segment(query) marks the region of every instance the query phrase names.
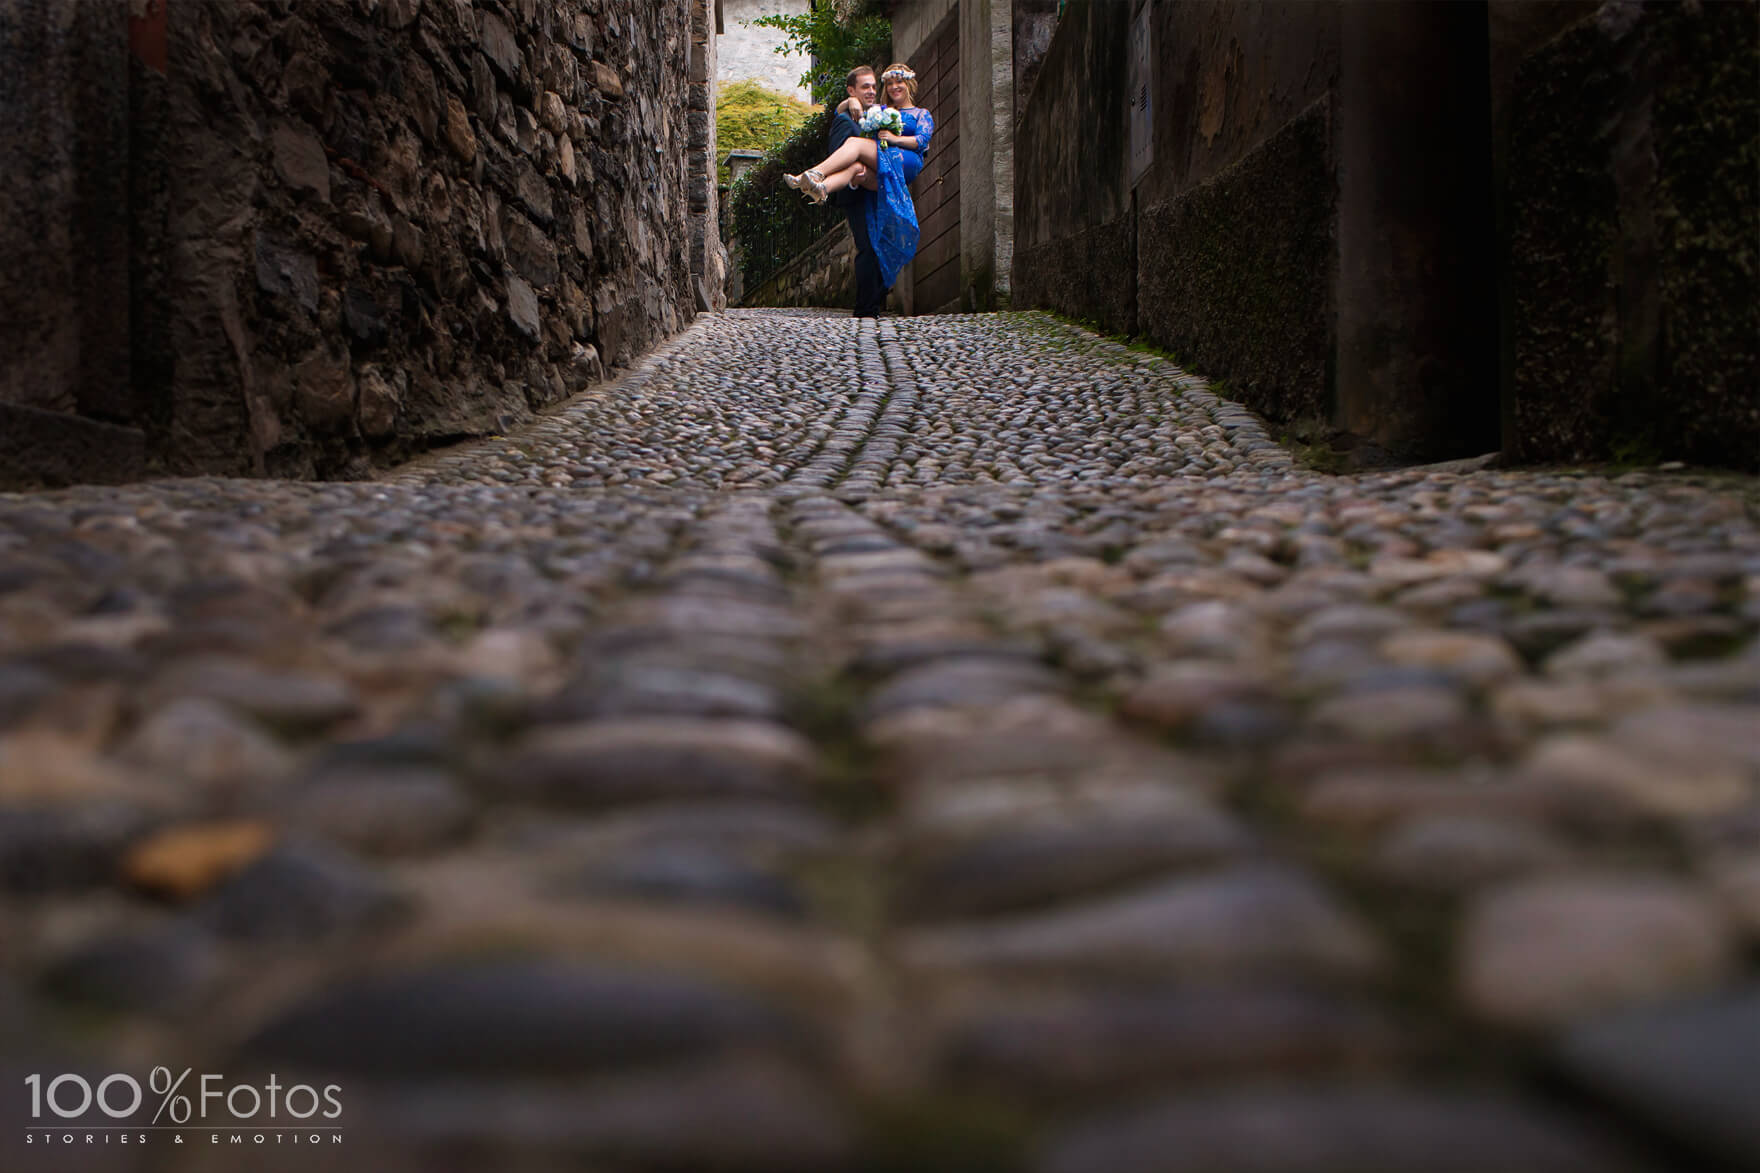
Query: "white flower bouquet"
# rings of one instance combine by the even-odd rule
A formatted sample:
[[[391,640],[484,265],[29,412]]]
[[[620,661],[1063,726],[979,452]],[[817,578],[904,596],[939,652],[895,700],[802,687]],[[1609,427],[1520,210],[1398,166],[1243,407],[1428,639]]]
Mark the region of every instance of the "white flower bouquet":
[[[904,130],[901,112],[895,108],[876,104],[870,107],[859,123],[859,128],[864,135],[877,138],[880,130],[889,130],[895,134],[902,135]],[[890,145],[882,141],[879,145],[880,149],[885,149]]]

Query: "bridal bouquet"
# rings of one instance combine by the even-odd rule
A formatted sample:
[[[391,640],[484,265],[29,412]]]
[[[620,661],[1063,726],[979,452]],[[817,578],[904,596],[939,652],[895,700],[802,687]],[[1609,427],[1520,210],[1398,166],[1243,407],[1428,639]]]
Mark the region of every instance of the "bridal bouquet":
[[[864,135],[875,138],[880,130],[889,130],[896,134],[903,135],[904,129],[901,112],[895,108],[876,104],[870,107],[859,123],[859,128]],[[883,150],[890,145],[881,141],[878,146]]]

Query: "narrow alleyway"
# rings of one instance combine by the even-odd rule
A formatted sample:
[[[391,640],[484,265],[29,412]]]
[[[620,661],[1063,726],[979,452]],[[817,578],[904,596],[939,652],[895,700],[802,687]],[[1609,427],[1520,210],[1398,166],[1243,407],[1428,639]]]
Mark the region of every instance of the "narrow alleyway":
[[[174,1070],[320,1072],[343,1089],[347,1143],[321,1167],[551,1169],[558,1149],[601,1169],[1296,1173],[1604,1173],[1760,1163],[1760,966],[1760,487],[1751,479],[1666,470],[1589,474],[1443,467],[1341,477],[1304,470],[1256,419],[1170,364],[1032,313],[859,322],[795,310],[707,315],[635,369],[518,433],[427,456],[372,484],[193,480],[0,496],[0,1075],[169,1063]],[[21,1149],[25,1168],[225,1169],[238,1154],[191,1148]],[[254,1148],[253,1168],[315,1169],[310,1152]],[[0,1105],[7,1146],[24,1130],[11,1094]]]

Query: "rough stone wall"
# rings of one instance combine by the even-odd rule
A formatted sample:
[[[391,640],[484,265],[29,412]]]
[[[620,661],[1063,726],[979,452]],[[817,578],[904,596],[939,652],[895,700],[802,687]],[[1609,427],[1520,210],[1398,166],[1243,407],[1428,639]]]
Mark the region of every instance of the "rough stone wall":
[[[161,401],[158,446],[174,470],[307,476],[349,475],[432,442],[508,428],[679,329],[693,313],[686,142],[692,41],[691,0],[340,0],[325,4],[240,0],[170,5],[167,113],[155,149],[169,178],[169,212],[155,249],[170,257],[164,299],[176,363],[153,393]]]
[[[1609,4],[1533,51],[1514,72],[1508,198],[1513,450],[1528,460],[1679,459],[1760,469],[1760,218],[1760,5],[1744,1],[1698,5]]]
[[[723,0],[725,34],[720,39],[720,62],[715,76],[722,81],[753,80],[777,92],[793,95],[803,101],[811,101],[810,91],[798,83],[810,67],[810,59],[804,55],[786,55],[775,52],[786,37],[777,29],[749,26],[748,22],[762,16],[804,14],[810,10],[810,0]]]
[[[715,0],[689,0],[691,41],[688,104],[688,133],[687,160],[690,264],[695,308],[705,313],[726,308],[726,258],[720,238],[716,104],[715,94],[721,35],[716,32],[718,23],[725,28]]]

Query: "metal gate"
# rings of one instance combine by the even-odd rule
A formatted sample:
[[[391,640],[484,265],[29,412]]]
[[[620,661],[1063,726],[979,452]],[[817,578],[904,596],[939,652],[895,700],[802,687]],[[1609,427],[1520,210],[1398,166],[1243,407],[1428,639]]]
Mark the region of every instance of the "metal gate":
[[[912,268],[914,285],[913,302],[915,313],[928,313],[956,309],[960,293],[960,190],[959,5],[955,7],[909,62],[920,80],[916,102],[934,115],[935,131],[924,170],[913,187],[920,229],[919,249]]]

